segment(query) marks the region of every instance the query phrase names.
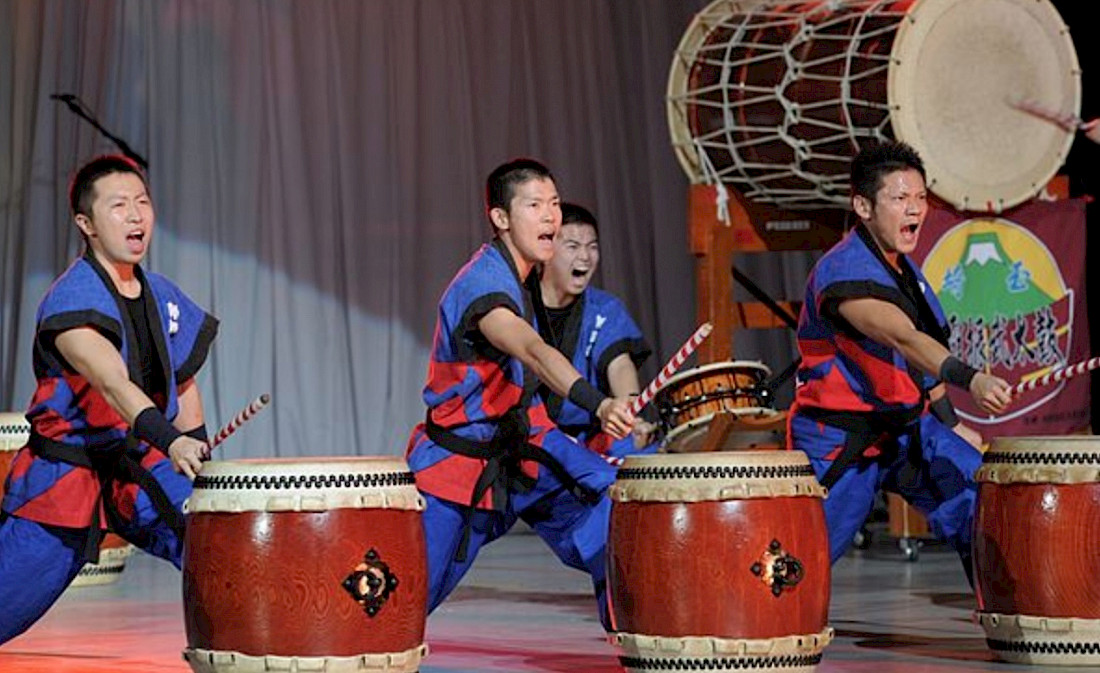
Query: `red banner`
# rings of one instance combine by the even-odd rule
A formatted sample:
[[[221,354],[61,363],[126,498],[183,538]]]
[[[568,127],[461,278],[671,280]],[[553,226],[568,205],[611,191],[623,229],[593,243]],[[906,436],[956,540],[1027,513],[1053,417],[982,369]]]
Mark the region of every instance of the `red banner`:
[[[913,257],[938,295],[951,325],[951,349],[956,356],[975,368],[1000,376],[1011,383],[1090,358],[1085,284],[1085,202],[1081,198],[1055,201],[1034,201],[997,215],[962,214],[939,202],[932,206]],[[1090,423],[1090,376],[1083,375],[1021,394],[1003,415],[991,417],[978,409],[970,396],[949,386],[949,394],[962,419],[987,436],[1060,435],[1085,429]]]

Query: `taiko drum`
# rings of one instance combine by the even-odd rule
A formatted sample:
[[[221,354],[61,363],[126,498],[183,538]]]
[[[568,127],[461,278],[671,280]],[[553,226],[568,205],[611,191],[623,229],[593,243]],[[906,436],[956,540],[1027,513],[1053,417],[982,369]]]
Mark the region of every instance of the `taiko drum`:
[[[425,504],[415,487],[414,477],[403,460],[383,457],[300,460],[246,460],[207,463],[194,483],[194,492],[187,504],[187,528],[183,561],[183,599],[188,646],[183,655],[195,671],[265,670],[265,662],[280,660],[291,670],[377,670],[398,673],[417,671],[427,648],[424,644],[427,597],[426,551],[421,516]]]
[[[621,664],[632,673],[675,670],[710,671],[750,670],[812,671],[833,634],[827,623],[830,588],[830,566],[822,500],[825,494],[803,452],[771,450],[627,456],[610,491],[612,502],[608,546],[608,590],[614,630],[613,642],[621,649]]]
[[[657,391],[654,398],[663,426],[669,431],[693,421],[710,417],[719,412],[737,410],[755,410],[768,406],[766,396],[761,385],[770,374],[770,369],[762,363],[753,361],[729,361],[712,363],[682,371],[673,376]]]
[[[997,438],[993,441],[977,474],[978,486],[973,555],[979,607],[975,617],[985,630],[989,647],[1001,659],[1019,663],[1053,665],[1100,665],[1100,516],[1100,441],[1089,436]]]
[[[1010,103],[1027,96],[1060,112],[1078,112],[1081,99],[1080,69],[1072,40],[1054,5],[1047,0],[863,0],[796,2],[777,0],[714,0],[697,14],[682,37],[670,69],[667,92],[669,130],[676,155],[692,183],[734,185],[747,199],[792,208],[847,207],[849,162],[859,149],[891,138],[914,145],[924,159],[931,191],[960,210],[1003,210],[1037,195],[1063,164],[1075,134],[1024,113]]]

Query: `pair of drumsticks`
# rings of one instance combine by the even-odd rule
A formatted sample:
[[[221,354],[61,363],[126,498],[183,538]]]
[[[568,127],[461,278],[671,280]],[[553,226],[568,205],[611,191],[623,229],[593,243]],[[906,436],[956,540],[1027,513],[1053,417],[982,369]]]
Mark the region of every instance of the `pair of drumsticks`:
[[[700,326],[696,331],[681,347],[660,372],[639,396],[632,401],[630,408],[631,412],[636,415],[668,381],[702,342],[712,332],[712,325],[708,322]],[[1075,364],[1056,369],[1040,376],[1036,373],[1026,375],[1009,391],[1011,395],[1015,396],[1038,387],[1054,384],[1100,367],[1100,357],[1095,357]]]

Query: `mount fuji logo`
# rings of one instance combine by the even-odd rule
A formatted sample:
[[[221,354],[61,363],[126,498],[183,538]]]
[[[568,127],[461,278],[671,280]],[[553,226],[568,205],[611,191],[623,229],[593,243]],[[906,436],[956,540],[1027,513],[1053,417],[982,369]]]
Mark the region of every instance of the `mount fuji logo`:
[[[1073,290],[1067,287],[1062,273],[1051,251],[1040,239],[1013,221],[993,217],[967,220],[949,229],[930,250],[921,268],[940,300],[951,328],[950,347],[954,354],[972,367],[997,375],[1013,383],[1066,365],[1073,332]],[[998,423],[1027,414],[1046,403],[1064,387],[1064,382],[1056,386],[1039,388],[1024,394],[1006,415],[991,417],[978,409],[969,396],[952,396],[961,417],[980,424]]]

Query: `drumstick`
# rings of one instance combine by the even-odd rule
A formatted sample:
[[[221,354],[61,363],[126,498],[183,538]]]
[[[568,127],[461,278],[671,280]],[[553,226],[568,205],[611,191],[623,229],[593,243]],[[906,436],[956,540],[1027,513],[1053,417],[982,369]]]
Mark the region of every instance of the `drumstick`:
[[[239,412],[236,416],[217,432],[209,443],[209,449],[208,454],[232,434],[245,422],[249,420],[269,403],[270,399],[270,395],[265,393],[261,395],[254,400],[245,408]]]
[[[1067,131],[1071,132],[1085,129],[1086,124],[1080,117],[1072,113],[1062,113],[1033,99],[1023,99],[1016,101],[1009,101],[1009,105],[1019,110],[1036,117],[1055,124]]]
[[[1043,376],[1020,382],[1010,389],[1010,394],[1014,396],[1041,386],[1050,385],[1100,367],[1100,356],[1076,364],[1052,371]]]
[[[664,367],[642,392],[639,396],[632,400],[629,409],[633,415],[637,415],[651,400],[658,390],[666,384],[669,378],[682,366],[684,362],[709,335],[713,329],[711,323],[707,322],[701,325],[690,338],[686,341],[672,358],[666,363]]]

